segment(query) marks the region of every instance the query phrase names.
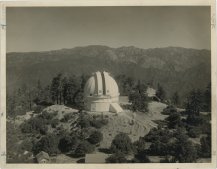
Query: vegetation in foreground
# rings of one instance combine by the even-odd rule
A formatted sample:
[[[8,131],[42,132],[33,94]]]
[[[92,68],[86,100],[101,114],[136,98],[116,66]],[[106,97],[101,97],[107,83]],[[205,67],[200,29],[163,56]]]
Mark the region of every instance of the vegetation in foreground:
[[[45,151],[51,156],[55,156],[62,153],[74,158],[84,157],[86,153],[91,153],[98,151],[99,144],[103,139],[103,134],[99,129],[108,123],[107,119],[101,116],[92,116],[82,111],[83,107],[83,92],[84,84],[86,80],[86,76],[76,77],[68,77],[58,74],[52,81],[51,85],[42,88],[39,80],[36,87],[31,89],[24,85],[20,88],[11,96],[7,96],[7,118],[10,119],[7,123],[7,163],[31,163],[35,162],[34,156],[41,151]],[[210,83],[205,91],[197,90],[191,91],[186,99],[185,104],[181,104],[178,92],[175,92],[171,99],[167,98],[163,87],[159,85],[156,94],[161,101],[167,103],[168,107],[161,113],[169,116],[163,122],[159,123],[158,128],[153,128],[146,136],[142,137],[136,142],[132,142],[129,136],[125,133],[121,133],[117,135],[112,142],[111,146],[107,153],[111,154],[106,160],[106,162],[113,163],[124,163],[128,162],[135,163],[146,163],[151,161],[151,156],[161,156],[165,157],[159,162],[195,162],[199,158],[211,158],[211,127],[210,123],[211,117],[211,113],[203,114],[199,112],[204,111],[211,112],[211,88]],[[122,93],[129,96],[129,100],[132,104],[128,108],[135,112],[148,112],[148,102],[151,100],[147,96],[146,92],[147,86],[140,81],[134,82],[135,80],[129,78],[125,78],[119,81]],[[43,111],[45,107],[53,104],[64,104],[68,106],[74,107],[80,110],[76,124],[70,124],[77,126],[75,131],[73,126],[67,131],[61,126],[72,121],[73,116],[69,114],[64,115],[62,119],[55,118],[57,114],[56,112],[50,113]],[[14,122],[16,117],[23,114],[28,111],[33,111],[36,116],[32,117],[17,127]],[[185,111],[179,112],[176,107],[181,105],[185,106]]]

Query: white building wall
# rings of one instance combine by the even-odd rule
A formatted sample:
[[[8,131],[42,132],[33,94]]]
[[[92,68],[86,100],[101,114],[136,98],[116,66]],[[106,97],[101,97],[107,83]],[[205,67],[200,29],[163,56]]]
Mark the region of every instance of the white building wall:
[[[93,111],[100,112],[112,110],[117,108],[117,106],[112,106],[111,108],[111,103],[115,103],[118,104],[119,102],[119,92],[117,84],[113,78],[106,72],[95,72],[92,77],[90,77],[85,86],[84,90],[84,94],[85,100],[84,99],[85,105],[85,109],[89,111]]]
[[[85,108],[86,110],[99,112],[104,111],[109,111],[110,107],[110,104],[113,103],[118,103],[119,99],[119,97],[109,98],[111,97],[87,97],[85,101]]]
[[[91,103],[91,107],[90,110],[92,111],[101,112],[105,111],[109,111],[110,103],[103,102],[99,102],[97,103],[96,101],[95,103]]]

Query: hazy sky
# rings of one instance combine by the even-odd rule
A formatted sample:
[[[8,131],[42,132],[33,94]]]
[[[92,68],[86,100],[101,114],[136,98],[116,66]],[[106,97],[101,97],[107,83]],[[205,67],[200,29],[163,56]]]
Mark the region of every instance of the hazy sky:
[[[64,48],[71,48],[76,46],[99,45],[104,45],[112,47],[133,46],[144,48],[149,48],[173,46],[202,49],[210,49],[211,42],[210,37],[210,7],[25,7],[12,7],[7,9],[6,17],[7,27],[7,32],[6,36],[7,42],[7,52],[36,51],[54,50]]]

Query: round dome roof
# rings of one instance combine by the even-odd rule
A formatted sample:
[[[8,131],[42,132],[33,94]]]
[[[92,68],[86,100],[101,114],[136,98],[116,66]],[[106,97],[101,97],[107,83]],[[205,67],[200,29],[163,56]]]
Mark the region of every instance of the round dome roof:
[[[96,96],[106,96],[115,97],[119,96],[119,91],[118,86],[115,80],[106,72],[95,72],[88,80],[85,85],[84,91],[84,95],[85,97]]]

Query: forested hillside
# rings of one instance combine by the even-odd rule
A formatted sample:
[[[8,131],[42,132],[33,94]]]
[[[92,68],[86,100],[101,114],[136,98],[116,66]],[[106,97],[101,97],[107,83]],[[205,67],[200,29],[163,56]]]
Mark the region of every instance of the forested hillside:
[[[210,163],[211,151],[211,78],[210,51],[169,47],[152,49],[140,49],[133,47],[111,48],[103,46],[90,46],[46,52],[20,53],[7,53],[7,163],[36,163],[35,158],[42,150],[49,154],[51,163],[63,163],[67,158],[69,163],[83,162],[87,153],[102,153],[107,154],[106,163],[141,163],[154,162],[153,157],[159,158],[157,162],[176,163],[197,162],[204,159]],[[124,111],[118,114],[107,112],[89,112],[84,110],[84,103],[83,90],[86,82],[92,72],[104,70],[110,72],[118,84],[120,94],[126,98],[125,102],[120,103]],[[151,97],[147,91],[151,88],[153,92]],[[59,158],[63,156],[64,160]]]
[[[39,80],[43,86],[50,84],[53,77],[60,73],[66,76],[79,75],[89,76],[92,72],[105,70],[111,73],[115,77],[125,75],[137,81],[138,80],[151,84],[155,89],[159,83],[167,92],[167,97],[171,97],[174,92],[179,91],[180,98],[185,98],[188,92],[195,88],[204,89],[211,80],[211,55],[209,50],[198,50],[175,47],[144,49],[137,48],[132,46],[130,47],[112,48],[105,46],[89,46],[85,47],[78,47],[70,49],[63,49],[54,51],[19,53],[7,53],[7,92],[11,93],[16,89],[20,88],[24,83],[28,86],[34,86]]]

